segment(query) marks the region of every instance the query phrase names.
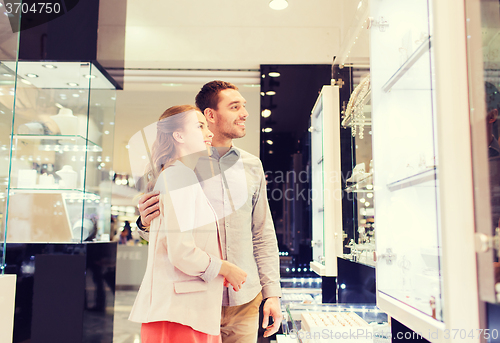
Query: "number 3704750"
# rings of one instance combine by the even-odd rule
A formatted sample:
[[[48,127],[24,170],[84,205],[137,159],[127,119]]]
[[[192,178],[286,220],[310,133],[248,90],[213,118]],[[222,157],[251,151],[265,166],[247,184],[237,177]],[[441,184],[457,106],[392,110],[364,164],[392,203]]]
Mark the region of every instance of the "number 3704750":
[[[477,329],[473,330],[457,329],[445,329],[444,332],[444,339],[456,339],[461,338],[459,339],[473,338],[496,339],[499,337],[499,333],[497,329]]]
[[[47,14],[56,13],[56,14],[61,12],[61,7],[60,3],[34,3],[30,4],[26,3],[5,3],[6,12],[10,14],[20,14],[18,13],[26,14],[30,13],[37,14],[35,13],[42,14]]]

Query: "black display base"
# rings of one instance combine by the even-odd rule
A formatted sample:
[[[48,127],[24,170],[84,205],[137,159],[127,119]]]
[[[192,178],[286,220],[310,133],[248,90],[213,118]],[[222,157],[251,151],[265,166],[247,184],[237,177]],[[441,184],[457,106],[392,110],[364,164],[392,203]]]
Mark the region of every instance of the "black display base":
[[[338,275],[337,279],[338,289],[338,303],[351,303],[376,304],[376,281],[375,268],[373,267],[350,261],[342,258],[338,258]]]
[[[22,244],[8,243],[6,254],[6,274],[17,274],[15,313],[14,318],[14,336],[13,343],[68,343],[89,342],[112,343],[115,288],[116,256],[117,246],[115,242],[100,243],[68,244]]]
[[[392,342],[402,342],[409,343],[414,342],[431,343],[425,339],[414,331],[410,329],[393,318],[391,318],[391,328]]]

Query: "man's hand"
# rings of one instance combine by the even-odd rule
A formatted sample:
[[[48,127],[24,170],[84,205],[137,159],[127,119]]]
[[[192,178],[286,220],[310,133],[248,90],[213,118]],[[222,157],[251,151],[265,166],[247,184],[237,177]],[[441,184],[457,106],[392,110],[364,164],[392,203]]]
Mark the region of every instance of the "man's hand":
[[[141,222],[144,227],[149,227],[152,220],[160,215],[159,206],[159,197],[160,191],[156,191],[154,192],[148,193],[142,196],[139,200],[138,207],[140,214],[141,218]]]
[[[271,297],[266,299],[264,304],[263,311],[263,318],[262,327],[266,330],[263,336],[268,337],[274,334],[279,330],[282,320],[282,316],[279,298],[277,297]],[[269,316],[273,317],[273,321],[274,321],[273,325],[269,326]]]

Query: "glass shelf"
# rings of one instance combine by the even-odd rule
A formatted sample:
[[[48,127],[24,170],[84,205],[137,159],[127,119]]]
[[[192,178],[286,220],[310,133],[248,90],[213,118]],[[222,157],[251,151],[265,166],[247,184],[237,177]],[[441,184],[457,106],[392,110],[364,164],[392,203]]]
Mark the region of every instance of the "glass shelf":
[[[65,200],[99,200],[100,196],[97,194],[88,192],[78,189],[70,189],[48,188],[14,188],[10,187],[10,195],[22,193],[35,194],[61,194]]]
[[[430,181],[437,180],[437,171],[436,166],[433,166],[432,169],[427,170],[405,178],[386,184],[390,191],[394,191],[402,189],[413,186]]]
[[[22,140],[30,140],[53,141],[57,141],[57,143],[46,142],[45,144],[42,143],[38,145],[38,149],[44,151],[56,151],[61,152],[68,151],[79,151],[102,152],[102,148],[97,144],[79,135],[45,135],[23,134],[15,134],[13,139]]]
[[[389,92],[392,88],[411,68],[424,54],[430,50],[431,46],[431,36],[427,36],[429,37],[423,42],[421,44],[415,51],[391,77],[382,87],[383,92]]]
[[[346,186],[345,190],[347,193],[356,192],[373,192],[373,187],[372,182],[367,181],[371,181],[373,174],[371,173],[367,173],[368,175],[362,179],[357,182],[351,184],[347,186]],[[371,186],[371,188],[367,187]]]

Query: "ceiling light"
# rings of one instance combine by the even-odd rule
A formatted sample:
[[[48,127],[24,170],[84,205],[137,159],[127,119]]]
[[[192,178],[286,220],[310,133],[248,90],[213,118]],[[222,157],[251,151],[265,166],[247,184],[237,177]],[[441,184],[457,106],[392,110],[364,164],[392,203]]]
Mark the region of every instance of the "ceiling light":
[[[271,150],[268,151],[269,154],[273,154],[273,151]]]
[[[269,96],[275,95],[277,93],[274,91],[267,91],[265,94]]]
[[[70,82],[66,84],[71,87],[75,87],[79,86],[79,84],[74,82]]]
[[[271,77],[279,77],[280,75],[280,73],[278,72],[271,72],[267,74]]]
[[[46,64],[42,65],[42,66],[48,69],[56,69],[57,67],[57,66],[49,64]]]
[[[93,79],[97,77],[94,75],[82,75],[85,77],[89,79]]]
[[[182,84],[178,83],[162,83],[162,86],[166,86],[175,87],[182,86]]]
[[[71,95],[76,98],[77,98],[81,96],[77,93]]]
[[[271,110],[267,109],[265,109],[261,112],[261,116],[265,118],[268,118],[271,114]]]
[[[273,145],[273,141],[271,140],[267,140],[266,142],[268,143],[266,144]]]
[[[266,94],[263,92],[261,92],[260,95],[263,96]]]
[[[267,133],[272,132],[272,128],[268,128],[270,127],[262,129],[263,132]]]
[[[254,88],[256,87],[260,87],[260,84],[245,84],[242,86],[246,87],[250,87]]]
[[[269,6],[271,9],[278,10],[282,10],[288,7],[288,2],[285,0],[271,0],[269,4]]]
[[[5,73],[1,75],[4,75],[2,76],[8,77],[12,77],[13,75],[6,73]]]
[[[37,78],[38,76],[38,75],[33,73],[29,73],[25,75],[28,77],[33,78]]]

